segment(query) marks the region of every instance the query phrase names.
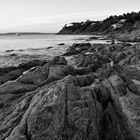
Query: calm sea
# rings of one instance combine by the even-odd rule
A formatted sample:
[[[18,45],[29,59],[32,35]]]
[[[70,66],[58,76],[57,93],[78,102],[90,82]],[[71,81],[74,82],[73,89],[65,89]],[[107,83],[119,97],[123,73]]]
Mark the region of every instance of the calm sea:
[[[90,36],[86,35],[61,35],[49,34],[47,35],[22,35],[18,36],[10,35],[1,35],[0,38],[0,51],[11,50],[25,49],[44,48],[52,46],[56,46],[61,43],[63,43],[67,45],[76,42],[81,42],[83,39],[83,41]]]
[[[27,61],[31,59],[43,59],[41,58],[49,59],[55,56],[63,54],[68,47],[73,43],[86,42],[86,40],[91,36],[87,35],[60,35],[50,34],[40,35],[34,34],[36,35],[22,35],[18,36],[10,35],[0,35],[0,67],[6,66],[10,66],[17,65],[20,63]],[[92,43],[106,43],[106,41],[102,40],[93,40]],[[58,45],[62,43],[64,43],[64,45]]]

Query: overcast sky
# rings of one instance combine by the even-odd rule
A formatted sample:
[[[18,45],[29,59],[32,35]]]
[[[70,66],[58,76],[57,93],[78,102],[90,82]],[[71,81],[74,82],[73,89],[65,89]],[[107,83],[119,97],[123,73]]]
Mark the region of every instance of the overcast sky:
[[[84,21],[88,19],[93,20],[100,20],[106,18],[107,16],[114,15],[118,15],[127,12],[136,11],[134,12],[140,11],[140,0],[0,0],[0,32],[53,32],[57,32],[61,29],[64,24],[69,23],[75,21]]]

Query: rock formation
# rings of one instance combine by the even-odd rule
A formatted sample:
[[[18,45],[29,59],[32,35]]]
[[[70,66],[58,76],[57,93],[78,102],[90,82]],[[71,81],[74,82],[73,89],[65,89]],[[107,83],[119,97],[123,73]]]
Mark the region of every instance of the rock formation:
[[[71,47],[64,55],[73,56],[75,63],[78,67],[70,66],[63,56],[58,56],[51,60],[40,65],[36,65],[29,63],[29,65],[21,65],[17,68],[10,68],[0,69],[1,76],[8,77],[1,82],[0,91],[0,140],[140,140],[140,85],[139,50],[139,46],[126,44],[107,45],[95,44],[93,46],[89,44],[76,44],[72,46],[76,51],[72,52]],[[15,72],[15,77],[10,73]],[[114,65],[110,65],[112,61]],[[36,68],[29,69],[34,66]],[[4,78],[1,77],[0,80]]]

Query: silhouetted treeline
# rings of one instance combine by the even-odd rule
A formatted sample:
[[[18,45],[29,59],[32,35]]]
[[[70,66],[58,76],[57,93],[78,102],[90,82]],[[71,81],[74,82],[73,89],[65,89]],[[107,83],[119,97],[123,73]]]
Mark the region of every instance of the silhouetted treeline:
[[[72,23],[69,25],[65,25],[59,33],[66,34],[89,34],[101,32],[108,33],[108,32],[121,31],[131,31],[135,29],[136,28],[135,25],[137,21],[140,21],[140,12],[133,12],[129,13],[117,16],[111,16],[102,21],[92,21],[88,20],[85,22],[76,22]]]

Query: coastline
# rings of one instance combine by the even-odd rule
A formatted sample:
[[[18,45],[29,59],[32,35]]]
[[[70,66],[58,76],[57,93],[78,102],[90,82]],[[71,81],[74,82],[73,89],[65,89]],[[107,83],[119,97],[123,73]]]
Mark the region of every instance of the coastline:
[[[73,35],[67,35],[69,36],[60,35],[63,37],[59,37],[60,39],[54,43],[52,43],[52,41],[50,41],[51,45],[45,37],[47,36],[44,36],[39,39],[36,37],[41,37],[39,36],[35,36],[32,40],[32,37],[30,37],[30,39],[25,36],[21,37],[11,38],[7,37],[6,39],[2,40],[3,38],[0,41],[2,41],[1,45],[5,45],[5,46],[4,50],[1,50],[0,55],[0,65],[1,67],[10,66],[17,66],[21,63],[24,63],[34,59],[39,59],[39,60],[43,59],[47,59],[47,60],[51,59],[55,56],[62,55],[68,47],[74,43],[86,42],[97,43],[107,43],[107,41],[102,39],[101,35],[100,38],[95,40],[92,40],[94,36],[93,35],[87,36],[89,35],[82,36],[84,35],[77,35],[77,37],[73,37]],[[28,47],[26,49],[26,43]],[[66,38],[64,41],[63,38]],[[51,38],[54,36],[53,34]],[[57,35],[55,38],[57,39]],[[6,47],[9,46],[11,47]],[[10,43],[7,43],[8,42]],[[32,43],[33,42],[35,43]]]
[[[140,60],[139,56],[140,52],[140,45],[136,44],[132,45],[124,42],[114,43],[109,42],[105,44],[103,43],[92,43],[88,40],[92,40],[91,37],[86,41],[82,41],[66,46],[62,43],[58,46],[63,48],[63,51],[55,56],[48,59],[40,59],[44,57],[42,56],[36,59],[33,57],[25,63],[21,63],[15,66],[0,68],[0,113],[2,117],[0,117],[1,128],[0,129],[0,138],[10,140],[25,138],[25,140],[34,138],[37,139],[44,139],[44,132],[45,134],[45,138],[51,139],[53,136],[56,139],[67,139],[70,137],[84,139],[86,134],[86,139],[114,139],[114,133],[119,140],[128,139],[136,139],[140,137],[139,132],[140,127],[134,124],[139,124],[139,110],[135,110],[136,107],[140,108],[139,102],[140,84]],[[6,53],[13,53],[12,50]]]
[[[111,1],[77,0],[24,0],[1,0],[0,5],[1,16],[0,29],[0,140],[140,140],[140,6],[140,0],[132,1],[123,1],[115,0]]]

